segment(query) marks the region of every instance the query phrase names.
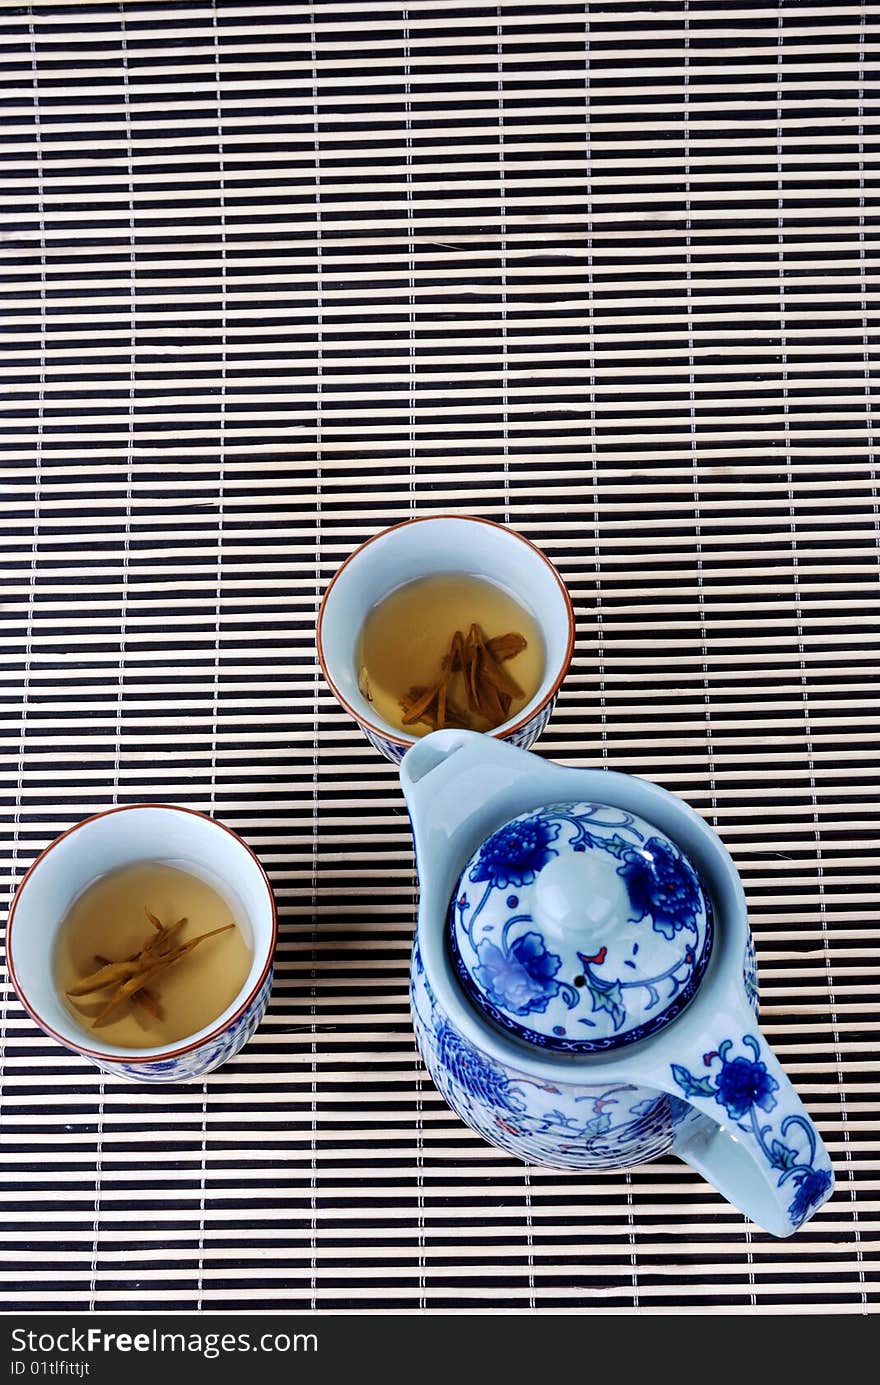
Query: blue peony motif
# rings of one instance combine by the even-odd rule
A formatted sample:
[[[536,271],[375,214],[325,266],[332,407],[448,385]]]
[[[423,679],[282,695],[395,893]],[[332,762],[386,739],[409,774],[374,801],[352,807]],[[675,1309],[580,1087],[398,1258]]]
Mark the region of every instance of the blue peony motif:
[[[537,874],[557,852],[550,844],[558,837],[561,825],[539,815],[506,824],[485,841],[469,877],[473,881],[487,881],[498,888],[519,887],[533,883]]]
[[[833,1178],[829,1169],[811,1169],[796,1177],[796,1192],[788,1210],[793,1223],[798,1226],[803,1222],[814,1207],[823,1201],[833,1182]]]
[[[519,936],[506,951],[486,938],[476,944],[478,963],[474,968],[474,976],[492,1003],[501,1009],[519,1015],[545,1011],[549,1002],[559,993],[560,985],[554,978],[561,965],[561,957],[547,951],[541,934],[531,931]]]
[[[436,1032],[437,1052],[440,1064],[447,1069],[453,1080],[469,1094],[492,1107],[500,1107],[509,1112],[518,1114],[525,1109],[522,1099],[504,1072],[489,1061],[470,1045],[446,1022],[442,1021]]]
[[[768,1112],[776,1106],[777,1102],[773,1093],[778,1090],[778,1083],[768,1072],[764,1063],[760,1061],[750,1061],[742,1056],[731,1061],[723,1060],[721,1069],[716,1078],[715,1100],[726,1108],[731,1119],[740,1119],[757,1106]]]
[[[639,848],[630,847],[625,852],[618,872],[624,879],[633,911],[633,921],[637,922],[647,916],[651,917],[653,930],[672,940],[683,927],[696,932],[702,901],[700,885],[690,864],[664,840],[652,836]]]
[[[712,1051],[703,1055],[703,1066],[709,1068],[720,1059],[721,1069],[711,1076],[696,1075],[682,1064],[671,1064],[673,1079],[689,1100],[714,1098],[738,1124],[739,1129],[753,1136],[772,1170],[778,1173],[777,1187],[792,1179],[796,1191],[787,1209],[793,1226],[798,1227],[829,1194],[833,1186],[833,1173],[828,1169],[815,1168],[815,1161],[819,1143],[815,1129],[804,1114],[792,1112],[784,1116],[776,1128],[770,1122],[762,1124],[757,1111],[771,1112],[778,1104],[779,1082],[768,1072],[765,1063],[760,1060],[761,1046],[757,1036],[746,1034],[741,1041],[753,1056],[727,1059],[734,1042],[727,1037]],[[800,1132],[798,1138],[791,1144],[794,1131]],[[671,1098],[680,1105],[680,1098]]]

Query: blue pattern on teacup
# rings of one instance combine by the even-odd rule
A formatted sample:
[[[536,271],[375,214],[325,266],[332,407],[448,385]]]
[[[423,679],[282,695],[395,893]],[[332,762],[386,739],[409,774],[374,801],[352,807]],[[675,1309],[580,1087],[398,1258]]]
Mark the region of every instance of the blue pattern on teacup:
[[[365,736],[375,749],[386,758],[398,765],[410,748],[410,744],[399,744],[375,732],[363,724],[359,723]]]
[[[529,749],[543,732],[556,705],[557,698],[555,694],[543,708],[538,711],[523,725],[519,729],[499,738],[520,749]]]
[[[545,706],[538,711],[519,729],[497,738],[521,749],[528,749],[545,729],[556,703],[556,695]],[[377,751],[398,765],[410,748],[410,744],[401,744],[371,729],[363,723],[359,722],[364,735]]]
[[[193,1081],[203,1077],[236,1055],[252,1036],[265,1014],[272,985],[273,973],[271,968],[260,989],[248,1006],[221,1034],[178,1056],[150,1062],[135,1063],[106,1059],[99,1062],[98,1067],[112,1075],[143,1082],[160,1083]]]
[[[591,1052],[644,1038],[672,1020],[688,1004],[704,973],[713,940],[712,905],[689,861],[674,844],[641,818],[601,804],[555,804],[522,814],[499,828],[481,845],[464,870],[447,916],[447,942],[457,975],[470,998],[501,1027],[532,1044],[558,1051]],[[550,904],[563,913],[554,918]]]
[[[778,1109],[780,1086],[762,1058],[761,1043],[755,1035],[742,1035],[742,1046],[747,1052],[732,1057],[734,1042],[727,1037],[713,1050],[703,1055],[702,1065],[706,1072],[695,1074],[683,1064],[672,1064],[673,1079],[687,1098],[712,1098],[739,1130],[755,1140],[772,1170],[778,1172],[777,1187],[791,1180],[793,1194],[788,1207],[789,1217],[795,1229],[827,1199],[834,1186],[833,1172],[823,1161],[817,1162],[817,1136],[810,1122],[799,1112],[773,1115],[771,1120],[763,1119]]]

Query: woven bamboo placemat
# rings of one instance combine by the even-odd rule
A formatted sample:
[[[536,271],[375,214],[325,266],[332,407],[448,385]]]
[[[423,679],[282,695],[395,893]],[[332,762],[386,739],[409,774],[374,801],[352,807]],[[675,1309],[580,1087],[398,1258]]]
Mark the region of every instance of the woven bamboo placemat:
[[[215,813],[247,837],[272,873],[282,913],[277,980],[267,1020],[244,1054],[201,1085],[149,1089],[108,1079],[45,1039],[4,990],[0,1084],[0,1298],[7,1308],[532,1310],[863,1313],[878,1305],[877,687],[880,532],[872,411],[877,292],[878,5],[790,3],[343,3],[0,3],[5,305],[4,399],[3,887],[8,894],[38,850],[73,821],[111,804],[163,797]],[[677,1160],[586,1177],[522,1166],[479,1141],[442,1104],[414,1052],[405,991],[417,886],[398,781],[333,702],[316,669],[312,630],[321,589],[350,549],[384,524],[441,509],[505,520],[546,548],[567,580],[580,616],[576,660],[540,751],[572,765],[603,765],[645,776],[684,796],[718,828],[744,874],[761,968],[764,1025],[827,1140],[839,1174],[837,1196],[792,1242],[758,1233]]]

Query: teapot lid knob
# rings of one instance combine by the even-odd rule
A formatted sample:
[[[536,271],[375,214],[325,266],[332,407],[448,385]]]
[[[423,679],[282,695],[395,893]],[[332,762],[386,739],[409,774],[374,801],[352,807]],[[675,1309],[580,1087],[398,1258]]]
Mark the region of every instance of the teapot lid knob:
[[[557,856],[542,869],[534,884],[534,901],[535,919],[543,928],[545,936],[568,941],[583,949],[600,948],[608,929],[626,909],[625,885],[608,856],[592,851],[579,854],[568,853]]]
[[[712,903],[693,865],[670,839],[643,819],[606,805],[577,803],[548,806],[522,814],[493,833],[467,863],[449,908],[446,941],[459,981],[473,1003],[506,1031],[527,1042],[551,1050],[583,1053],[604,1050],[647,1037],[675,1018],[694,995],[708,963],[713,939]]]

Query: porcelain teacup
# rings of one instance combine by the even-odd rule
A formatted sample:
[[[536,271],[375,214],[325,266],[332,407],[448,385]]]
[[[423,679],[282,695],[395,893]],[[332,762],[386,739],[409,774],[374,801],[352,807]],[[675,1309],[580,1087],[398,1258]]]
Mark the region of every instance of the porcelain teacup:
[[[369,611],[383,598],[403,584],[431,574],[461,571],[477,575],[507,589],[535,618],[544,638],[545,662],[543,678],[534,696],[515,716],[492,731],[494,738],[527,749],[547,725],[572,656],[576,631],[571,601],[556,568],[534,544],[511,528],[472,516],[440,515],[413,519],[377,533],[348,558],[326,588],[318,615],[316,638],[318,658],[329,688],[378,751],[397,763],[417,739],[381,718],[358,686],[357,642]]]
[[[218,821],[190,809],[162,804],[138,804],[111,809],[83,821],[59,836],[34,862],[18,886],[10,910],[7,929],[8,971],[18,996],[33,1019],[51,1037],[112,1075],[145,1082],[178,1082],[199,1079],[235,1055],[254,1033],[266,1010],[272,982],[277,916],[271,885],[255,854],[237,835]],[[209,881],[232,906],[243,930],[248,931],[252,957],[249,972],[238,994],[211,1024],[169,1046],[132,1049],[99,1042],[76,1022],[59,995],[53,977],[53,955],[58,932],[73,902],[99,877],[124,866],[149,861],[176,865]]]

